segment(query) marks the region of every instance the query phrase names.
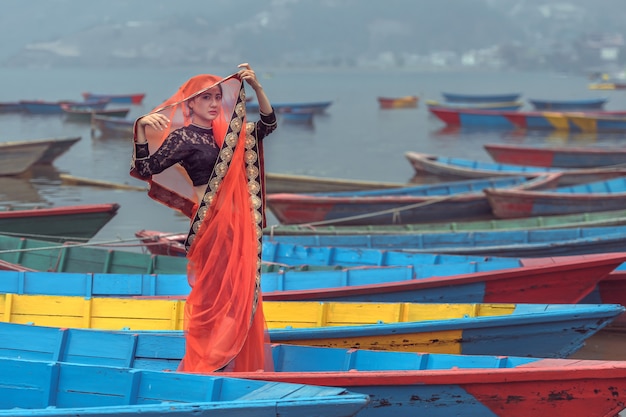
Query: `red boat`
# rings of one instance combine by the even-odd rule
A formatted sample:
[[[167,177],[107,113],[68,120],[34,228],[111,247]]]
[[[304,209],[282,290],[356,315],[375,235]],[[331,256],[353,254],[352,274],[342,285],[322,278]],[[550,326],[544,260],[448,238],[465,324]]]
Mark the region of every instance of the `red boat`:
[[[100,99],[108,99],[110,103],[117,103],[138,105],[142,103],[142,102],[145,97],[145,93],[118,94],[103,94],[88,92],[83,92],[82,95],[85,100]]]
[[[398,97],[378,97],[378,101],[381,109],[387,109],[410,108],[416,108],[418,103],[419,97],[412,95],[408,96]]]
[[[589,168],[625,164],[626,162],[626,147],[569,147],[565,146],[559,147],[533,146],[529,146],[510,144],[485,144],[484,147],[494,161],[501,163],[520,165],[546,167],[579,168]]]

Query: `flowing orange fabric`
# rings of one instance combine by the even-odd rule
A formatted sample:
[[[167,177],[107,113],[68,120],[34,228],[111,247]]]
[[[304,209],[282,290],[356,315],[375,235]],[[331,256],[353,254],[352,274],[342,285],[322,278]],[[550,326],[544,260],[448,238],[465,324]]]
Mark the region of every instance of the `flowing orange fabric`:
[[[185,304],[185,321],[186,351],[179,370],[187,372],[209,373],[225,367],[229,370],[240,371],[272,370],[271,356],[266,354],[269,339],[264,319],[260,286],[262,228],[264,224],[263,163],[262,146],[253,135],[254,124],[246,122],[245,105],[245,93],[242,82],[234,75],[224,79],[211,75],[199,75],[189,80],[169,99],[153,111],[165,114],[172,123],[166,131],[145,130],[151,155],[163,142],[171,131],[191,122],[185,101],[218,84],[222,87],[222,107],[220,115],[212,122],[216,141],[220,147],[220,154],[214,167],[203,199],[198,202],[190,179],[184,169],[178,164],[151,178],[142,178],[150,184],[150,197],[191,217],[192,221],[188,239],[188,279],[192,289]],[[131,175],[138,175],[131,170]]]

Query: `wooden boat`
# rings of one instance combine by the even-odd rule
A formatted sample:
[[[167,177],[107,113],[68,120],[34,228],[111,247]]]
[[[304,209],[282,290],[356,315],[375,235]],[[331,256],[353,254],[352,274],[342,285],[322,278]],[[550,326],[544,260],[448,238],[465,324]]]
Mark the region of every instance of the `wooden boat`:
[[[519,93],[491,94],[467,94],[457,93],[443,92],[441,94],[447,102],[477,103],[509,102],[516,101],[520,98],[521,94]]]
[[[463,108],[472,109],[511,111],[519,110],[525,104],[521,101],[499,102],[458,103],[452,102],[442,102],[434,100],[427,100],[426,104],[428,108],[461,109]]]
[[[18,175],[27,171],[40,160],[45,159],[44,155],[48,152],[51,144],[47,142],[17,141],[0,143],[0,175],[4,176],[9,175]]]
[[[433,223],[416,223],[401,225],[331,226],[291,225],[274,225],[266,227],[263,231],[266,236],[283,235],[315,235],[368,234],[407,233],[414,234],[440,232],[503,230],[528,230],[596,226],[622,225],[626,223],[626,209],[615,210],[544,216],[534,216],[521,218]]]
[[[92,100],[79,101],[63,100],[55,101],[33,100],[20,100],[19,103],[25,112],[32,114],[63,114],[63,105],[69,105],[80,108],[93,110],[105,108],[110,101],[106,99],[94,99]]]
[[[266,174],[266,193],[302,193],[325,192],[343,191],[364,190],[387,188],[397,188],[405,186],[410,184],[376,181],[358,180],[327,177],[322,177],[270,172]]]
[[[509,193],[494,189],[488,189],[484,191],[495,216],[502,218],[515,218],[539,215],[569,214],[574,213],[614,210],[622,208],[626,202],[626,178],[619,177],[610,180],[560,187],[553,190],[539,190],[535,193]]]
[[[559,173],[543,176],[538,176],[530,180],[525,177],[505,177],[449,182],[391,189],[339,193],[309,194],[284,193],[268,194],[266,198],[267,206],[281,224],[379,225],[384,224],[426,223],[439,221],[470,220],[493,218],[491,209],[482,190],[486,188],[510,188],[535,189],[552,188],[558,184],[560,177]]]
[[[380,350],[487,355],[506,355],[563,358],[582,348],[585,340],[606,326],[626,309],[620,305],[604,304],[496,304],[378,303],[269,301],[262,304],[271,341],[281,343],[327,347],[347,347]],[[0,293],[0,319],[5,322],[46,326],[140,331],[145,330],[183,330],[184,301],[164,299],[99,298],[41,295],[20,295]]]
[[[132,135],[133,132],[134,120],[128,120],[124,118],[103,116],[94,113],[91,118],[92,135],[96,130],[105,135]]]
[[[95,114],[102,116],[122,118],[126,117],[130,111],[130,108],[116,108],[94,109],[89,109],[77,108],[74,106],[67,104],[62,104],[62,109],[67,121],[85,122],[90,123],[92,115]]]
[[[257,417],[293,415],[314,417],[319,415],[341,417],[353,416],[367,405],[369,398],[366,394],[354,394],[343,388],[321,387],[271,381],[247,380],[214,375],[165,372],[51,361],[41,361],[3,358],[0,362],[0,371],[3,375],[2,394],[0,398],[0,415],[19,417],[53,416],[58,417],[83,416],[173,416],[177,417],[208,416],[224,417],[238,415]]]
[[[626,89],[626,82],[613,82],[607,81],[609,82],[601,82],[591,83],[588,85],[588,89],[593,90],[622,90]]]
[[[62,245],[53,245],[48,241],[37,239],[0,235],[0,261],[5,261],[0,269],[9,270],[22,270],[68,272],[167,274],[185,274],[187,269],[187,259],[182,256],[165,256],[119,250],[115,244],[103,244],[93,243],[89,246],[82,243],[67,242]],[[304,262],[294,263],[297,258],[296,254],[276,250],[271,242],[263,245],[267,250],[264,255],[262,268],[264,272],[270,272],[296,268],[301,269],[333,269],[340,264],[332,263],[328,260],[318,259],[315,263],[313,258],[307,257],[309,263]],[[441,257],[428,255],[421,258],[421,263],[441,262]],[[370,262],[380,262],[380,254],[370,254]],[[452,257],[458,261],[467,261],[468,257]],[[347,257],[356,260],[355,255]],[[292,262],[284,262],[291,258]]]
[[[87,92],[83,92],[82,95],[85,100],[96,100],[103,99],[107,100],[111,103],[131,104],[136,105],[140,105],[145,97],[145,93],[118,94],[107,94]]]
[[[626,253],[550,258],[526,259],[505,258],[486,261],[474,261],[428,265],[402,265],[383,267],[357,267],[328,270],[293,270],[263,273],[261,285],[264,301],[344,301],[389,302],[487,303],[491,302],[532,303],[578,303],[593,292],[599,283],[626,260]],[[91,297],[165,297],[185,299],[190,291],[187,274],[116,274],[0,271],[0,292],[30,295],[55,295]]]
[[[608,179],[626,175],[626,167],[619,166],[588,168],[555,168],[496,163],[465,159],[461,158],[445,157],[410,151],[405,152],[405,156],[418,174],[424,174],[440,176],[446,178],[466,179],[518,175],[530,176],[543,175],[558,172],[562,173],[558,184],[563,185],[577,184]]]
[[[109,204],[93,204],[30,209],[14,209],[10,208],[0,209],[0,233],[17,236],[32,237],[47,241],[63,242],[68,241],[87,241],[95,236],[117,213],[120,206],[114,202]]]
[[[596,146],[580,147],[558,146],[540,146],[490,143],[483,146],[492,159],[498,163],[545,167],[576,168],[588,168],[626,164],[626,147],[604,147]]]
[[[377,98],[379,105],[381,109],[387,109],[410,108],[417,108],[418,103],[419,99],[418,96],[412,95],[397,97],[379,97]]]
[[[310,102],[273,102],[272,106],[277,113],[282,113],[291,112],[297,109],[309,109],[313,110],[317,114],[325,113],[328,108],[332,105],[333,101],[314,101]],[[259,110],[258,103],[246,103],[246,110],[249,112],[254,112]]]
[[[384,351],[272,344],[271,349],[275,369],[271,372],[222,373],[218,376],[308,384],[319,386],[339,386],[369,395],[370,403],[359,415],[384,415],[390,412],[399,417],[419,415],[484,415],[484,410],[495,410],[491,415],[502,417],[513,416],[522,409],[527,415],[573,416],[579,414],[591,417],[611,415],[621,410],[626,374],[626,361],[531,358],[514,356],[465,355]],[[65,363],[129,368],[166,372],[176,371],[184,352],[186,340],[177,332],[142,333],[105,331],[0,323],[0,355],[9,359],[40,360],[57,360]],[[556,384],[570,401],[551,401]],[[518,398],[513,407],[510,397]]]
[[[35,144],[48,144],[49,146],[40,158],[35,162],[38,164],[48,165],[53,163],[57,158],[66,152],[81,139],[81,136],[75,136],[73,137],[45,138],[30,140],[28,140],[28,143]]]
[[[564,111],[598,109],[602,109],[608,100],[608,98],[590,98],[588,99],[556,100],[528,99],[529,104],[537,110],[549,110]]]
[[[463,108],[448,108],[432,106],[428,108],[429,112],[438,118],[448,126],[459,126],[471,128],[481,127],[482,128],[486,127],[490,128],[509,129],[515,128],[512,122],[506,117],[505,111],[501,110],[485,109]]]
[[[540,257],[626,251],[626,226],[572,228],[524,231],[505,231],[426,233],[416,235],[404,234],[356,235],[293,235],[275,236],[271,239],[275,242],[306,246],[365,248],[392,249],[414,252],[502,256],[525,257]]]

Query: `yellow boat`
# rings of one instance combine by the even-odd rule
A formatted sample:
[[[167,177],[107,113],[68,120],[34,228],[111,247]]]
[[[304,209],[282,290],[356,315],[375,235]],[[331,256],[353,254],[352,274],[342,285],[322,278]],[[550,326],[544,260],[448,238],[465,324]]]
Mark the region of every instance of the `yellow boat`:
[[[467,303],[461,304],[323,302],[264,302],[263,306],[272,342],[317,346],[365,348],[369,349],[441,353],[500,354],[504,355],[564,357],[579,349],[587,338],[606,325],[625,310],[620,305],[510,304]],[[180,331],[183,327],[184,301],[168,299],[110,298],[88,298],[64,296],[0,294],[0,320],[6,322],[61,327],[141,331]]]

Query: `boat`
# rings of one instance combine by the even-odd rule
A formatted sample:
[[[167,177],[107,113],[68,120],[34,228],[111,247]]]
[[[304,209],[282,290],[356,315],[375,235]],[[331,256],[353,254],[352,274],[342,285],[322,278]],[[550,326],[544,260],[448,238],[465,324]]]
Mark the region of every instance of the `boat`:
[[[449,102],[474,103],[483,103],[506,102],[518,101],[522,93],[487,94],[468,94],[458,93],[442,92],[442,97],[443,95],[445,101]]]
[[[532,99],[528,99],[529,104],[537,110],[552,110],[561,111],[584,110],[590,110],[603,109],[609,98],[603,98],[576,99],[566,100],[554,100]]]
[[[582,127],[575,123],[575,117],[585,115],[598,118],[604,117],[613,118],[626,116],[626,111],[622,110],[608,111],[600,110],[560,111],[527,111],[521,110],[517,111],[467,107],[445,107],[431,106],[429,111],[449,127],[480,128],[518,129],[539,130],[555,130],[582,131]]]
[[[271,172],[267,172],[265,177],[266,193],[303,193],[366,190],[386,188],[397,188],[409,185],[405,183],[361,180],[303,175]]]
[[[503,231],[431,233],[424,233],[415,235],[405,234],[349,235],[286,235],[272,237],[273,242],[307,246],[365,248],[403,250],[411,252],[456,254],[525,257],[565,256],[597,253],[626,251],[626,225],[620,226],[567,228],[562,229]]]
[[[377,97],[378,102],[381,109],[387,109],[410,108],[417,108],[418,103],[419,99],[418,96],[412,95],[396,97]]]
[[[128,104],[138,105],[142,104],[146,94],[144,93],[117,94],[108,94],[87,92],[83,92],[82,95],[85,100],[95,100],[104,99],[111,103],[115,103]]]
[[[626,223],[626,209],[545,216],[535,216],[520,218],[465,221],[434,223],[415,223],[400,225],[329,226],[295,225],[272,225],[265,228],[263,232],[266,236],[283,235],[311,235],[370,234],[407,233],[414,234],[440,232],[475,231],[500,230],[528,230],[596,226],[621,225]]]
[[[35,144],[48,144],[49,146],[40,158],[34,163],[40,165],[50,165],[60,156],[66,152],[81,139],[81,136],[69,136],[71,137],[44,138],[28,140],[28,143]]]
[[[405,156],[418,175],[423,174],[433,175],[451,179],[453,178],[464,179],[519,175],[529,176],[544,175],[548,173],[560,172],[559,185],[567,185],[606,180],[625,175],[626,167],[617,166],[588,168],[555,168],[496,163],[452,157],[446,157],[410,151],[405,152]]]
[[[94,99],[92,100],[79,101],[65,100],[52,101],[38,100],[20,100],[19,103],[26,113],[43,115],[46,114],[63,114],[63,105],[70,105],[74,107],[92,110],[100,109],[104,109],[110,101],[106,99]]]
[[[481,109],[462,107],[456,108],[432,106],[427,109],[432,114],[448,126],[474,128],[487,128],[510,129],[514,129],[515,125],[506,117],[506,112],[502,110],[486,109]]]
[[[457,103],[458,102],[442,102],[434,100],[427,100],[426,104],[429,109],[431,108],[468,109],[511,111],[519,110],[525,104],[521,101],[499,102]]]
[[[296,415],[306,417],[324,416],[339,417],[349,417],[355,415],[369,403],[369,397],[365,394],[351,393],[344,388],[322,387],[273,381],[247,380],[224,376],[166,372],[54,361],[45,361],[1,358],[0,371],[3,375],[2,394],[0,398],[0,415],[18,417],[123,416],[139,415],[147,417],[170,416],[177,417],[208,416],[223,417],[241,415],[256,417]]]
[[[124,136],[128,135],[132,135],[133,132],[134,120],[129,120],[124,118],[103,116],[94,113],[91,117],[92,136],[97,131],[104,135],[120,135]]]
[[[410,187],[353,192],[314,194],[281,193],[267,194],[266,199],[267,206],[281,224],[370,225],[416,223],[493,218],[491,209],[482,190],[486,188],[510,188],[535,189],[552,188],[557,185],[560,179],[559,173],[529,179],[522,176],[516,177],[512,176],[437,183]]]
[[[593,90],[622,90],[626,89],[626,82],[620,82],[602,81],[604,82],[599,82],[591,83],[588,85],[588,89]]]
[[[484,191],[494,214],[499,218],[515,218],[539,215],[549,215],[614,210],[622,208],[626,202],[626,178],[620,177],[609,180],[560,187],[553,190],[539,190],[529,193],[524,192],[518,193],[510,193],[495,189],[488,189]]]
[[[88,244],[72,242],[67,242],[61,245],[54,245],[50,242],[39,239],[6,235],[0,235],[0,260],[4,262],[4,269],[19,270],[23,268],[36,271],[69,272],[164,274],[185,274],[187,270],[187,259],[183,256],[167,256],[122,250],[118,247],[126,248],[133,245],[128,243],[117,244],[109,242],[102,243],[94,242]],[[328,258],[324,263],[320,258],[316,262],[308,256],[308,264],[304,261],[297,263],[286,261],[298,259],[296,255],[278,251],[272,243],[263,244],[267,250],[263,257],[262,269],[265,273],[287,269],[336,268],[339,264],[329,264]],[[423,263],[440,262],[442,258],[430,255],[421,257]],[[380,253],[373,256],[380,262]],[[469,258],[454,258],[465,261]],[[136,247],[144,246],[137,242]],[[354,255],[347,258],[357,259]]]
[[[496,163],[545,167],[570,168],[591,168],[605,166],[622,165],[626,166],[626,147],[616,146],[585,146],[537,146],[518,144],[509,144],[489,143],[483,145],[487,152]]]
[[[594,291],[599,283],[626,261],[626,253],[605,254],[533,259],[504,258],[491,260],[435,264],[357,267],[320,270],[291,270],[263,273],[261,284],[264,301],[354,301],[373,302],[500,303],[579,303]],[[6,271],[0,271],[0,293],[13,293],[23,295],[53,295],[91,297],[161,297],[186,299],[191,289],[186,274],[131,274],[69,273],[30,271]]]
[[[392,414],[399,417],[419,415],[484,415],[484,410],[496,410],[490,415],[502,417],[515,416],[521,409],[528,415],[537,415],[602,417],[619,412],[623,405],[626,365],[625,361],[534,358],[530,357],[403,352],[305,346],[275,343],[271,345],[274,371],[237,373],[221,372],[218,376],[332,387],[340,386],[352,391],[367,394],[370,398],[369,405],[357,415],[375,416]],[[64,363],[128,368],[172,373],[176,370],[185,350],[185,338],[178,332],[119,332],[0,323],[0,356],[11,359],[34,360],[56,360]],[[560,393],[570,401],[552,401],[555,385],[563,389]],[[518,400],[511,404],[512,396]]]
[[[281,114],[279,113],[291,112],[298,109],[306,109],[313,110],[315,114],[320,114],[325,113],[328,108],[332,105],[333,101],[331,99],[326,101],[295,102],[272,102],[272,106],[277,114]],[[259,111],[258,103],[246,103],[246,110],[249,112],[254,112]]]
[[[626,310],[623,306],[610,304],[593,304],[423,303],[393,303],[269,301],[262,304],[271,342],[300,345],[422,352],[485,355],[503,355],[564,358],[579,350],[587,339],[605,327]],[[146,331],[182,330],[184,319],[184,300],[101,297],[86,298],[82,297],[42,295],[21,295],[6,293],[0,295],[0,317],[3,322],[61,327],[88,328],[107,330]]]
[[[45,160],[45,156],[51,146],[49,142],[26,141],[13,141],[0,143],[0,176],[13,176],[21,174],[27,171],[41,160]]]
[[[126,117],[130,111],[130,108],[120,108],[90,109],[85,109],[66,104],[61,105],[61,106],[67,121],[85,122],[90,123],[92,115],[95,114],[102,116],[122,118]]]
[[[106,204],[90,204],[28,209],[14,209],[10,207],[0,210],[0,233],[21,237],[35,237],[41,240],[56,242],[77,241],[87,241],[95,236],[108,222],[114,218],[120,207],[116,202]]]

